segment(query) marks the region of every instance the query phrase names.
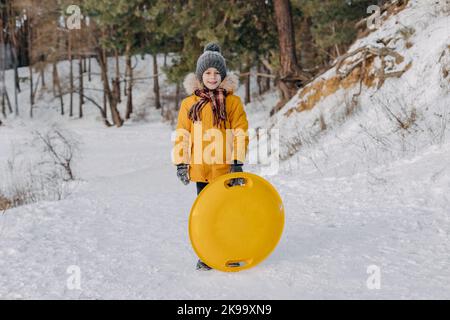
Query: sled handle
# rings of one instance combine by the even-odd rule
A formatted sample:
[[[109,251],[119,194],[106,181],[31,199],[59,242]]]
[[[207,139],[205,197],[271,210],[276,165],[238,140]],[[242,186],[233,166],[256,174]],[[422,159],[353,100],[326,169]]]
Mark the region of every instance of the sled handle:
[[[228,270],[233,271],[233,269],[236,271],[243,268],[248,265],[250,265],[253,261],[253,259],[232,259],[234,260],[229,260],[225,262],[225,266]]]
[[[253,185],[253,181],[251,177],[247,175],[242,175],[242,173],[238,172],[236,173],[231,173],[226,175],[226,179],[223,182],[224,187],[227,189],[231,189],[235,187],[251,188]],[[230,186],[227,184],[233,179],[235,179],[238,178],[244,179],[244,185]]]

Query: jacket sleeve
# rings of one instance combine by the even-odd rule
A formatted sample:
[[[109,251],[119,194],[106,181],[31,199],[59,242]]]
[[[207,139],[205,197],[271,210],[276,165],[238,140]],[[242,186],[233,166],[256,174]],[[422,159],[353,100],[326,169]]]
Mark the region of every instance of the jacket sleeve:
[[[182,100],[178,115],[178,119],[176,128],[174,136],[175,136],[174,145],[172,155],[172,160],[173,164],[177,165],[182,163],[189,164],[190,162],[190,155],[191,139],[190,135],[191,127],[191,122],[188,117],[188,108],[186,100]]]
[[[248,128],[248,123],[247,116],[240,98],[238,96],[233,107],[232,112],[230,116],[231,127],[233,134],[233,145],[232,160],[237,160],[243,163],[245,160],[247,153],[249,141]]]

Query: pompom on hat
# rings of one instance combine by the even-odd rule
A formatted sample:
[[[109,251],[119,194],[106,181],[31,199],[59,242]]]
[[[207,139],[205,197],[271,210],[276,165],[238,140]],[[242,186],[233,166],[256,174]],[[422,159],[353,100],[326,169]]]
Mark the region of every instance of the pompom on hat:
[[[203,54],[198,58],[197,62],[196,71],[195,73],[199,81],[202,81],[203,74],[208,68],[213,67],[217,69],[220,74],[222,80],[224,80],[227,74],[226,66],[226,62],[224,58],[221,54],[221,50],[220,46],[216,43],[211,42],[205,46]]]

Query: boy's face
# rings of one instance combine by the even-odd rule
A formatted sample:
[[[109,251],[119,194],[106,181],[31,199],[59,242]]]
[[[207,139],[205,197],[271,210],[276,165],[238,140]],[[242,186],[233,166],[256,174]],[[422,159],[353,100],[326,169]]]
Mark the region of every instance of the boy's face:
[[[203,73],[202,80],[203,83],[208,89],[213,90],[217,88],[220,85],[221,81],[221,77],[219,72],[216,68],[210,67]]]

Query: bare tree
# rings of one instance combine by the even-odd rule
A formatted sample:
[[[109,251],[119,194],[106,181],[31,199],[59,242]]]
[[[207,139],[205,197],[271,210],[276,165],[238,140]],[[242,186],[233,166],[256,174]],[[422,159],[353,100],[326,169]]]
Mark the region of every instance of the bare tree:
[[[83,69],[82,65],[83,61],[83,57],[81,53],[79,55],[79,118],[82,118],[83,116],[83,102],[84,104],[83,93],[84,89],[83,82]]]
[[[120,127],[123,125],[123,121],[117,108],[118,102],[117,97],[113,93],[109,85],[108,77],[108,73],[106,60],[106,56],[103,49],[101,47],[97,47],[97,56],[98,62],[100,66],[101,71],[101,75],[105,94],[110,106],[110,109],[114,124],[118,127]]]
[[[57,93],[55,96],[60,98],[60,109],[61,115],[64,115],[64,106],[63,95],[61,85],[56,62],[53,62],[53,86],[56,87],[56,90],[54,89],[55,94],[57,89]]]
[[[69,108],[69,116],[72,117],[73,115],[73,98],[74,86],[73,65],[73,54],[72,56],[73,40],[72,32],[70,29],[68,32],[68,56],[70,68],[69,69],[69,81],[70,85],[69,90],[70,97]]]
[[[6,117],[6,104],[8,105],[9,113],[13,112],[6,87],[5,78],[5,74],[7,67],[7,52],[10,45],[8,29],[9,25],[8,21],[10,17],[9,16],[8,8],[3,5],[0,8],[0,96],[3,116]]]
[[[49,156],[51,162],[55,165],[61,167],[64,171],[67,176],[63,179],[66,181],[75,179],[73,172],[72,165],[75,153],[78,151],[78,146],[79,144],[77,140],[67,134],[63,133],[59,128],[53,128],[46,133],[42,133],[38,131],[34,131],[34,135],[39,138],[44,145],[44,150]]]
[[[5,75],[7,58],[6,54],[7,50],[7,43],[3,40],[5,39],[4,30],[2,19],[0,19],[0,95],[2,111],[3,116],[6,118],[6,102],[8,105],[10,113],[12,113],[12,109],[6,87],[5,80]]]

